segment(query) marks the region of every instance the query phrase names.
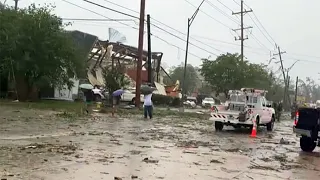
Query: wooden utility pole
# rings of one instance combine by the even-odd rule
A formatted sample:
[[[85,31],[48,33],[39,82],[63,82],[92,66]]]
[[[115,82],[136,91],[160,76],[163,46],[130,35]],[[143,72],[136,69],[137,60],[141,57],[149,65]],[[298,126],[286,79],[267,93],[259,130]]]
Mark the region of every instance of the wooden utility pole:
[[[253,28],[252,26],[244,27],[244,20],[243,18],[246,13],[252,12],[252,9],[248,10],[246,10],[243,8],[244,2],[245,1],[241,0],[241,10],[240,12],[236,12],[234,13],[233,11],[232,15],[235,15],[240,14],[241,20],[241,25],[240,23],[241,27],[238,29],[233,29],[233,31],[237,31],[240,30],[241,32],[241,36],[237,38],[237,36],[235,39],[236,41],[239,40],[241,41],[241,59],[243,62],[244,58],[244,41],[248,39],[248,37],[244,37],[244,31],[245,29],[249,29]]]
[[[14,0],[15,2],[15,10],[18,10],[18,1],[20,0]]]
[[[298,86],[298,82],[299,80],[297,75],[296,79],[295,92],[295,99],[294,100],[297,105],[297,100]]]
[[[287,97],[286,95],[287,101],[287,103],[290,108],[291,103],[290,94],[290,77],[287,72],[287,86],[286,90],[287,94],[286,92]]]
[[[142,68],[143,50],[143,43],[144,29],[144,25],[145,7],[145,0],[141,0],[140,11],[139,30],[138,55],[137,67],[136,84],[136,95],[135,99],[136,107],[140,107],[141,83],[141,74]]]
[[[153,75],[152,74],[152,58],[151,43],[151,29],[150,24],[151,24],[150,20],[150,16],[148,13],[147,18],[147,22],[148,38],[148,58],[147,63],[148,67],[147,71],[148,69],[148,82],[151,84],[153,80],[152,79]]]
[[[283,63],[282,57],[281,55],[287,52],[283,51],[282,53],[279,46],[277,46],[278,48],[278,54],[273,54],[275,55],[279,55],[280,62],[281,66],[281,69],[283,76],[284,81],[285,89],[283,96],[283,101],[285,104],[286,96],[287,83],[287,79],[286,77],[284,68]]]

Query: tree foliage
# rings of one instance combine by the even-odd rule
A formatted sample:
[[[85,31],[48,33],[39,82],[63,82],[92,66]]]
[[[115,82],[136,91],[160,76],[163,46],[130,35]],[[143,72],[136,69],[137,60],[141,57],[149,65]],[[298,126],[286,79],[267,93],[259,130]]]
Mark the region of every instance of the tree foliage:
[[[124,88],[130,84],[130,82],[128,78],[126,76],[124,72],[124,68],[120,66],[114,66],[113,68],[109,67],[104,68],[103,71],[103,76],[105,83],[106,88],[108,91],[110,96],[114,91],[115,91],[119,89]]]
[[[184,91],[188,94],[192,93],[196,89],[199,84],[199,79],[197,71],[192,65],[188,64],[187,66],[186,73],[185,84],[186,91]],[[180,87],[183,88],[184,70],[184,65],[179,65],[181,66],[174,67],[170,70],[169,74],[172,80],[170,80],[166,79],[164,83],[168,84],[171,83],[175,83],[178,79],[180,82]]]
[[[48,84],[53,87],[61,87],[67,84],[69,88],[73,85],[70,79],[76,77],[85,71],[83,56],[72,40],[71,36],[64,29],[65,25],[63,24],[62,19],[52,14],[54,7],[50,5],[41,7],[37,7],[33,4],[27,8],[16,11],[9,7],[4,7],[0,8],[0,20],[1,24],[0,29],[0,73],[8,73],[12,69],[15,74],[18,88],[19,99],[24,100],[29,99],[31,92],[38,91],[43,86]]]
[[[306,101],[308,102],[312,101],[315,102],[315,101],[320,99],[320,87],[312,78],[308,77],[307,77],[305,81],[300,80],[299,85],[300,86],[299,93],[304,96],[306,97]]]
[[[274,80],[271,73],[262,65],[249,63],[248,61],[241,61],[239,54],[234,54],[226,53],[228,54],[223,54],[219,56],[213,61],[207,59],[203,59],[203,63],[201,69],[201,74],[204,78],[206,82],[207,82],[212,86],[216,93],[223,93],[227,95],[229,89],[239,89],[244,87],[257,88],[267,89],[268,90],[272,87]]]

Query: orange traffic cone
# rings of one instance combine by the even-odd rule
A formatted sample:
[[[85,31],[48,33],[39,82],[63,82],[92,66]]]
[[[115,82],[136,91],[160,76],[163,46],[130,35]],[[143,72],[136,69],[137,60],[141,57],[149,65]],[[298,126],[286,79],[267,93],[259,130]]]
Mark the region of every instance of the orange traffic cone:
[[[250,137],[252,138],[256,138],[257,133],[256,122],[254,119],[253,124],[252,131]]]

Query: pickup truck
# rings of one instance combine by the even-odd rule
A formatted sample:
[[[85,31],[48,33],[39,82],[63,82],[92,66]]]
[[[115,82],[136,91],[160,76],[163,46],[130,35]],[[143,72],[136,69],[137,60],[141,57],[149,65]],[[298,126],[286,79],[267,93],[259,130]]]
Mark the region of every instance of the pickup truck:
[[[253,127],[253,121],[255,120],[258,126],[266,126],[268,131],[272,131],[274,126],[275,118],[274,109],[268,105],[264,95],[266,91],[260,90],[250,89],[248,90],[243,88],[241,91],[235,90],[230,90],[229,95],[230,93],[230,102],[225,110],[220,110],[216,109],[216,111],[211,113],[211,117],[210,120],[214,121],[215,129],[219,131],[222,130],[224,125],[236,127]]]
[[[293,133],[294,131],[299,138],[300,136],[300,147],[302,151],[311,152],[315,149],[316,146],[320,146],[320,139],[319,135],[320,127],[320,109],[313,108],[309,107],[300,107],[296,113],[296,115],[294,120]]]

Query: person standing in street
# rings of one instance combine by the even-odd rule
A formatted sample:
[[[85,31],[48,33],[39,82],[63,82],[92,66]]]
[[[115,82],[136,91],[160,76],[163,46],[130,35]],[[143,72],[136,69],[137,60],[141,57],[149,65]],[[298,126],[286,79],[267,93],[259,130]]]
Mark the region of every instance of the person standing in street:
[[[283,110],[282,103],[282,101],[280,101],[277,105],[277,118],[278,122],[280,122],[280,118]]]
[[[153,105],[152,100],[152,93],[144,95],[144,117],[145,119],[148,118],[148,115],[151,120],[152,118]]]
[[[94,94],[93,90],[92,90],[87,89],[83,90],[84,95],[85,109],[88,114],[90,114],[88,113],[92,111],[90,110],[93,102],[94,100]]]

